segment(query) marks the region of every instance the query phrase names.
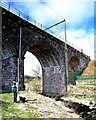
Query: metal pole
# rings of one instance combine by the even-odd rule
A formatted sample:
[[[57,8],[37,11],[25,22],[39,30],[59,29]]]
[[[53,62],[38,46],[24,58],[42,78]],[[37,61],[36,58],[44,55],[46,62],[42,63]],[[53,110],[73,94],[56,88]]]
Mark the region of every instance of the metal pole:
[[[67,55],[68,57],[67,52],[67,45],[66,32],[66,19],[65,22],[65,73],[66,79],[65,77],[66,81],[66,90],[67,92],[68,79],[68,60]]]
[[[19,91],[19,87],[20,75],[20,65],[21,53],[21,38],[22,28],[20,26],[20,35],[19,48],[19,52],[18,65],[18,89]]]
[[[20,26],[20,38],[19,49],[19,58],[21,58],[21,38],[22,28]]]
[[[65,18],[64,20],[53,25],[43,30],[47,30],[61,23],[65,21]]]
[[[19,87],[19,57],[18,59],[18,83],[17,88],[18,86],[17,91],[18,93]]]
[[[65,19],[63,20],[62,21],[55,24],[45,29],[46,30],[47,30],[63,22],[65,22],[64,29],[65,27],[65,34],[64,32],[65,36],[65,74],[66,86],[66,90],[67,92],[68,79],[68,62],[67,58],[68,60],[67,55],[67,45],[66,32],[66,20]]]

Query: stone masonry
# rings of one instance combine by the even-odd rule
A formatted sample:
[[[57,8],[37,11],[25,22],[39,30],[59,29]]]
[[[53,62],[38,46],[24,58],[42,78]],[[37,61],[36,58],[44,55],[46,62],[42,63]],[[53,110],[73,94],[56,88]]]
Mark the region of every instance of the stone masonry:
[[[17,81],[17,71],[18,67],[17,63],[19,55],[19,49],[20,29],[21,26],[22,30],[22,43],[20,65],[20,78],[19,85],[20,83],[20,88],[22,91],[24,84],[24,56],[27,51],[28,51],[35,55],[39,61],[42,67],[42,78],[43,83],[42,85],[43,91],[42,91],[44,95],[52,96],[65,95],[66,93],[66,87],[67,82],[65,76],[65,51],[64,44],[66,44],[55,37],[42,30],[30,23],[26,21],[12,13],[2,8],[2,89],[6,91],[11,91],[11,87],[12,85],[14,80]],[[67,44],[68,52],[68,63],[72,57],[75,56],[75,57],[78,62],[78,66],[76,70],[74,71],[79,71],[81,67],[85,64],[87,64],[90,60],[89,56],[87,56],[81,52],[68,45]],[[72,67],[70,65],[68,69],[72,71]],[[73,63],[75,63],[74,60]]]

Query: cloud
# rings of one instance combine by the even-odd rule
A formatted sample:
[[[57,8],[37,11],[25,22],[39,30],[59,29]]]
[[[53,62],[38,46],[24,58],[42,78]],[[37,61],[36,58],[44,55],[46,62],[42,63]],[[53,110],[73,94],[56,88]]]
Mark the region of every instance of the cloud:
[[[32,69],[36,69],[35,68],[38,63],[40,66],[41,68],[41,66],[38,60],[32,53],[28,52],[27,51],[25,55],[24,66],[24,74],[27,75],[31,75],[32,77],[32,71],[31,73]]]
[[[79,47],[76,47],[82,49],[83,49],[84,53],[90,56],[92,60],[93,58],[94,60],[94,33],[92,32],[88,34],[87,35],[86,31],[81,29],[82,30],[72,31],[68,30],[67,33],[67,40],[72,44],[74,44],[72,45],[74,48],[74,45]],[[61,33],[61,35],[63,34],[65,33]]]
[[[66,19],[67,22],[69,26],[72,27],[69,24],[70,22],[76,29],[76,25],[79,25],[80,23],[80,27],[82,27],[81,25],[85,20],[90,18],[90,17],[94,16],[94,1],[96,0],[77,0],[79,1],[75,0],[58,0],[60,1],[56,0],[28,0],[30,1],[25,0],[21,1],[23,0],[17,0],[15,1],[13,6],[14,6],[31,17],[34,19],[34,18],[39,22],[42,24],[50,26],[50,25],[55,24],[53,23],[63,20],[61,19]],[[19,5],[18,3],[19,1]]]
[[[77,24],[78,24],[82,21],[84,21],[84,19],[94,15],[94,0],[83,0],[85,1],[77,0],[79,1],[75,0],[66,0],[68,1],[64,0],[58,0],[60,1],[56,0],[55,1],[53,0],[48,0],[48,4],[47,2],[46,5],[47,10],[45,15],[44,13],[44,18],[46,15],[46,20],[48,17],[50,13],[50,19],[51,21],[51,16],[54,15],[54,19],[58,19],[58,17],[60,21],[60,19],[64,19],[64,18],[72,24],[76,25]],[[54,9],[55,13],[53,15],[52,11],[53,11],[52,9]],[[62,18],[60,17],[61,15],[62,17]],[[50,8],[51,7],[51,10]]]
[[[38,0],[1,0],[4,2],[28,2],[26,3],[31,2],[38,2]]]

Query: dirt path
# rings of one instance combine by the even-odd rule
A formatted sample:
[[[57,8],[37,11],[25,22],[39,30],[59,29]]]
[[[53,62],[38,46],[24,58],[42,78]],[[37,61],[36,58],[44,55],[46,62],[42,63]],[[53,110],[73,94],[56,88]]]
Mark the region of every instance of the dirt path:
[[[57,101],[54,99],[47,97],[44,96],[31,91],[29,92],[24,92],[24,93],[19,95],[18,98],[19,96],[26,97],[26,101],[27,99],[28,101],[24,103],[22,103],[17,107],[20,109],[27,110],[33,112],[33,111],[34,110],[34,112],[38,113],[38,115],[43,116],[40,118],[80,118],[79,115],[76,114],[73,110],[66,107],[65,107],[63,103],[59,101]],[[35,108],[33,109],[31,108]]]

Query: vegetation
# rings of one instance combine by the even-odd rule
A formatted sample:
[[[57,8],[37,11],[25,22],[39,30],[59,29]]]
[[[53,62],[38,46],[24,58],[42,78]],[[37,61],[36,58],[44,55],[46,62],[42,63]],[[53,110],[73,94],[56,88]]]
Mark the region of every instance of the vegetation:
[[[75,117],[79,118],[80,117],[73,112],[75,111],[70,110],[64,106],[63,105],[60,101],[55,101],[55,99],[50,98],[42,96],[42,95],[36,93],[41,93],[42,91],[42,81],[38,73],[40,73],[39,68],[38,70],[39,72],[33,71],[36,73],[34,77],[29,76],[25,76],[25,79],[26,91],[22,91],[18,93],[18,103],[13,103],[13,93],[6,93],[0,94],[0,98],[2,103],[2,118],[9,118],[11,119],[16,118],[14,119],[20,118],[22,120],[25,118],[53,118],[57,117],[62,118],[66,117],[69,118],[75,118]],[[95,97],[94,92],[96,89],[94,82],[94,80],[80,80],[79,79],[78,84],[74,85],[68,85],[68,96],[70,97],[74,97],[83,100],[83,99],[87,99],[87,100],[91,101],[95,99],[96,99],[96,95]],[[22,96],[27,98],[28,102],[22,103],[19,102],[19,96]],[[1,98],[2,95],[2,100]]]
[[[37,93],[41,93],[42,91],[42,86],[41,73],[41,69],[39,64],[37,64],[35,68],[31,70],[32,74],[32,76],[25,75],[24,77],[25,81],[24,79],[26,87],[26,91],[33,91]]]
[[[24,78],[24,82],[27,83],[28,83],[34,79],[36,78],[28,75],[25,75]]]
[[[5,93],[1,94],[2,98],[1,102],[2,100],[2,117],[3,119],[6,118],[10,118],[11,119],[16,118],[14,119],[21,118],[34,118],[39,117],[41,116],[36,113],[36,108],[32,107],[31,106],[31,110],[34,112],[30,112],[29,108],[27,104],[26,103],[23,109],[22,105],[23,107],[23,103],[17,102],[19,103],[14,103],[13,100],[13,93]],[[21,105],[22,109],[19,108]]]
[[[96,60],[91,60],[86,68],[82,74],[82,76],[89,75],[96,75],[96,71],[95,73],[96,69]]]
[[[66,118],[67,117],[71,118],[75,118],[76,114],[75,115],[74,111],[70,111],[67,107],[65,110],[65,108],[60,101],[53,101],[55,100],[47,97],[45,97],[41,95],[36,93],[40,92],[41,88],[42,88],[41,79],[34,79],[30,78],[30,80],[27,84],[26,82],[27,88],[27,90],[26,91],[22,91],[18,93],[18,99],[20,95],[21,96],[26,97],[29,102],[22,103],[18,102],[19,103],[13,103],[13,93],[5,93],[1,94],[2,96],[2,118],[13,118],[17,119],[18,118],[22,119],[27,118],[44,118],[48,117],[49,118],[54,118],[57,114],[60,117]],[[68,96],[70,97],[74,97],[80,99],[86,99],[91,101],[92,100],[96,99],[94,95],[94,89],[92,83],[93,85],[92,81],[91,84],[88,84],[88,82],[85,84],[69,85],[68,88]],[[79,118],[78,115],[77,118]],[[84,92],[85,89],[85,94]],[[19,99],[18,100],[19,102]],[[70,113],[71,112],[73,113]]]
[[[41,77],[41,69],[39,64],[38,63],[34,69],[31,70],[33,71],[31,71],[33,76],[38,79],[42,78]]]
[[[26,97],[27,101],[24,103],[19,103],[21,102],[15,103],[13,103],[13,93],[8,93],[2,94],[2,117],[3,119],[7,118],[12,119],[16,119],[20,118],[22,120],[25,118],[54,118],[60,117],[61,118],[79,118],[79,114],[78,116],[74,111],[69,109],[64,106],[62,102],[58,101],[55,101],[55,99],[49,98],[36,93],[36,92],[31,91],[29,92],[23,91],[18,93],[18,98],[19,96]]]
[[[72,86],[68,86],[68,96],[73,96],[80,99],[85,99],[85,98],[91,101],[91,100],[95,100],[96,96],[95,94],[96,86],[96,79],[95,81],[96,75],[96,60],[91,60],[88,65],[84,70],[82,74],[81,73],[81,77],[80,75],[76,81],[76,85]]]
[[[95,91],[95,86],[94,81],[93,79],[90,83],[90,80],[89,83],[87,79],[87,82],[83,82],[85,81],[83,80],[80,81],[79,80],[77,85],[69,85],[68,88],[68,96],[71,97],[75,97],[81,99],[85,99],[90,100],[88,101],[95,100],[96,98],[96,97],[94,93]]]
[[[37,79],[39,78],[34,78],[33,80],[31,77],[30,81],[26,80],[28,79],[25,80],[29,82],[27,82],[25,84],[27,93],[29,91],[33,91],[37,93],[41,93],[42,91],[42,82],[41,78]]]

